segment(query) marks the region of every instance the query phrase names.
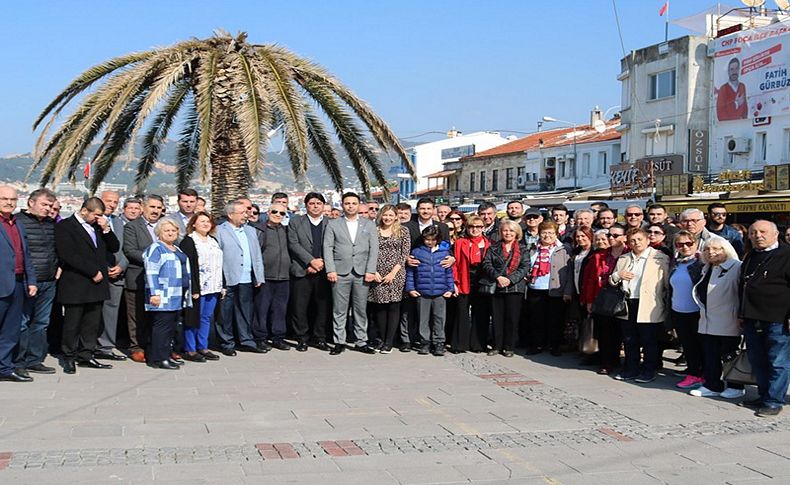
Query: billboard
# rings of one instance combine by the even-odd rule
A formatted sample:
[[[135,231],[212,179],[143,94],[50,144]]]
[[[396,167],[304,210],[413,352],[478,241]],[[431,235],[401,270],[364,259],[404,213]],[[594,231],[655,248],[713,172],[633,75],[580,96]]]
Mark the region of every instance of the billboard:
[[[714,60],[714,93],[717,121],[727,121],[790,114],[790,52],[790,37],[785,36],[790,32],[790,26],[782,23],[778,23],[756,29],[740,32],[714,40],[713,48]]]

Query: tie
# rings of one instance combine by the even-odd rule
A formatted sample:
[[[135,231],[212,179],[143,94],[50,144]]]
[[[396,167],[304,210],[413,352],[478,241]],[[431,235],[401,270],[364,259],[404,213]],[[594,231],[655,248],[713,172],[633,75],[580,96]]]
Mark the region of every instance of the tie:
[[[86,228],[89,234],[94,245],[94,247],[97,247],[97,243],[96,234],[94,229],[91,225],[86,222],[83,222],[84,227]]]

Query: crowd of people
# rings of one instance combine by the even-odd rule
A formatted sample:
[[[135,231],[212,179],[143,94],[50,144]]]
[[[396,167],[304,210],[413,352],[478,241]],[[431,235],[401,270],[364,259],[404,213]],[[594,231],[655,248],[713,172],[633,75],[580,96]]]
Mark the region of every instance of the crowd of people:
[[[0,320],[0,381],[30,382],[32,373],[52,374],[58,370],[43,363],[49,351],[60,356],[63,373],[74,374],[77,366],[109,370],[111,362],[129,359],[158,369],[177,370],[188,361],[201,363],[235,356],[237,351],[264,354],[273,349],[307,351],[311,347],[338,356],[350,347],[367,354],[416,351],[420,355],[471,352],[512,357],[518,347],[528,355],[566,352],[568,322],[591,322],[599,350],[586,360],[596,364],[598,374],[638,383],[652,382],[662,366],[662,342],[670,331],[682,347],[687,366],[676,385],[696,397],[743,398],[744,386],[722,380],[722,361],[745,344],[760,396],[740,403],[755,408],[761,417],[780,413],[790,381],[790,248],[773,222],[758,220],[748,228],[728,223],[725,205],[711,203],[706,214],[693,207],[682,212],[675,223],[661,204],[626,206],[622,224],[604,201],[573,212],[561,205],[544,212],[513,200],[499,219],[494,204],[483,202],[473,215],[425,199],[417,201],[415,215],[408,204],[363,203],[355,192],[342,194],[342,210],[330,206],[319,192],[306,194],[303,215],[289,211],[287,194],[275,194],[265,212],[245,197],[226,204],[222,217],[214,219],[195,190],[185,188],[178,193],[178,211],[168,216],[162,196],[121,199],[113,190],[88,198],[72,216],[61,219],[56,194],[44,187],[29,194],[27,209],[16,213],[17,191],[0,186]],[[604,304],[614,293],[622,309],[612,313]]]

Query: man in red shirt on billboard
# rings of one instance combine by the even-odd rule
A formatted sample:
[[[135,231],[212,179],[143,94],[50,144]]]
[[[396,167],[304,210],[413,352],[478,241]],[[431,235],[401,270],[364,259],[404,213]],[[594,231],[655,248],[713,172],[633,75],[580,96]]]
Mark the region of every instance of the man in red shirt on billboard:
[[[746,89],[744,84],[739,82],[740,66],[741,64],[739,58],[734,58],[729,61],[727,70],[728,74],[728,81],[721,86],[717,91],[717,117],[719,121],[743,119],[747,118],[748,110],[746,99]]]

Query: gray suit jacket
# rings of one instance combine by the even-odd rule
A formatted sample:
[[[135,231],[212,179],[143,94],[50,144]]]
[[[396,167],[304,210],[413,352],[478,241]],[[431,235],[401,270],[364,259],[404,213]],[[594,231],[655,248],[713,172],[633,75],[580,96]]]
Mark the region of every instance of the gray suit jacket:
[[[154,242],[146,226],[146,220],[141,216],[136,219],[127,223],[124,227],[123,232],[123,252],[129,262],[126,271],[125,286],[128,290],[145,290],[143,252]]]
[[[217,228],[216,237],[223,252],[223,267],[224,283],[226,287],[235,286],[239,284],[242,276],[241,268],[243,263],[243,251],[249,251],[252,259],[253,283],[255,284],[264,282],[264,265],[256,229],[247,225],[243,226],[245,235],[247,236],[248,246],[243,248],[240,241],[234,233],[234,228],[230,222],[225,222]]]
[[[353,243],[344,217],[329,221],[324,237],[323,252],[325,259],[326,273],[336,272],[340,275],[346,275],[353,272],[359,275],[376,272],[379,245],[377,229],[374,223],[366,218],[357,216],[359,223],[355,240]]]
[[[119,240],[120,248],[118,252],[114,253],[115,260],[115,264],[120,266],[122,270],[121,276],[116,280],[110,279],[110,283],[117,286],[125,286],[125,273],[128,267],[129,262],[123,251],[124,233],[124,224],[122,219],[114,215],[111,219],[111,228],[117,239]]]
[[[314,258],[312,255],[313,235],[312,237],[311,223],[307,215],[298,215],[291,218],[288,234],[289,250],[292,260],[290,268],[290,272],[292,276],[300,278],[306,276],[309,264]],[[329,218],[323,217],[321,224],[323,226],[322,241],[319,242],[323,251],[323,239],[325,239]]]

